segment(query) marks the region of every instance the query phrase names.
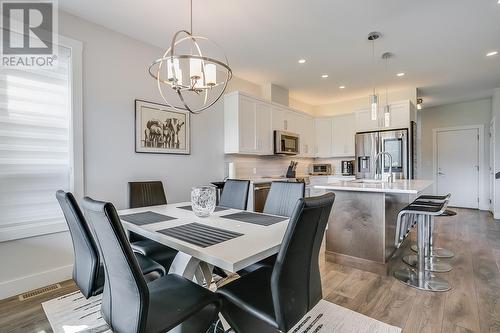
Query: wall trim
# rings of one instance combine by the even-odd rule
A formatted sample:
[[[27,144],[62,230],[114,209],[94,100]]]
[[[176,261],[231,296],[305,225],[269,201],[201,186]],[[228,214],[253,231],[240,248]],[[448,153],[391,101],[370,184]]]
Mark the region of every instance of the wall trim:
[[[479,166],[478,187],[478,194],[479,200],[478,205],[478,209],[483,210],[489,210],[489,205],[483,196],[484,186],[485,161],[484,159],[484,124],[476,124],[478,125],[458,126],[453,127],[433,128],[433,142],[432,146],[433,156],[433,178],[434,184],[433,183],[434,194],[437,190],[437,132],[460,130],[477,129],[479,134],[478,149],[478,162]]]
[[[0,282],[0,300],[20,294],[32,290],[55,283],[67,280],[72,278],[73,265],[62,266],[51,270],[41,272],[31,275],[24,276],[13,280]]]

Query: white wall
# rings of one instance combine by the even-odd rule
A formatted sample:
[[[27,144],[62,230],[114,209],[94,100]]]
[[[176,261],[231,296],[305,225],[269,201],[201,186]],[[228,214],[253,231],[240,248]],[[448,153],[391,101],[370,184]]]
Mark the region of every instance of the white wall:
[[[223,104],[221,100],[209,111],[191,117],[191,155],[138,154],[134,152],[134,98],[161,102],[155,83],[147,73],[147,66],[162,54],[162,50],[68,14],[59,13],[60,34],[83,42],[83,87],[85,192],[88,196],[113,202],[118,209],[127,208],[127,182],[156,179],[162,180],[167,192],[167,199],[171,202],[189,200],[191,186],[220,180],[224,177],[223,128]],[[0,299],[65,279],[70,278],[73,260],[71,240],[67,232],[0,243]],[[227,91],[241,90],[257,96],[261,95],[261,86],[233,77]]]
[[[495,154],[494,169],[494,173],[500,172],[500,87],[494,90],[492,102],[492,115],[495,119]],[[495,199],[494,205],[495,215],[495,219],[500,219],[500,179],[495,179]]]
[[[334,103],[324,105],[312,106],[313,113],[317,116],[329,116],[352,113],[357,110],[369,107],[368,102],[369,95],[363,97],[341,101]],[[389,91],[389,103],[394,102],[405,100],[410,100],[416,106],[417,90],[415,89],[407,89],[405,90]],[[379,93],[379,99],[380,103],[385,102],[385,94]]]
[[[420,140],[420,158],[418,178],[425,179],[433,179],[433,129],[459,126],[476,125],[484,125],[484,158],[483,163],[484,169],[482,183],[483,181],[483,188],[480,205],[480,209],[488,209],[489,191],[489,176],[487,171],[489,164],[489,126],[491,118],[492,100],[489,98],[459,103],[445,105],[424,109],[419,112]]]

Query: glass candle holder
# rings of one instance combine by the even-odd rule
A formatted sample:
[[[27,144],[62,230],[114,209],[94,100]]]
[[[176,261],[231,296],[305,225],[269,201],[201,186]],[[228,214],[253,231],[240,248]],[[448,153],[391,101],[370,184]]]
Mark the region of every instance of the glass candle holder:
[[[195,215],[199,217],[207,217],[211,215],[214,211],[216,206],[216,187],[208,185],[202,186],[193,187],[191,191],[191,201],[192,209]]]

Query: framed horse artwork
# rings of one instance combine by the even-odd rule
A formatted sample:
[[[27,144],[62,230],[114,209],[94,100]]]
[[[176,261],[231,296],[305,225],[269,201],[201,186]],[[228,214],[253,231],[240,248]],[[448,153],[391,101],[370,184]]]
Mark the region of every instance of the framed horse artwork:
[[[190,154],[190,113],[187,111],[180,111],[166,105],[135,99],[135,152],[140,153],[184,154]]]

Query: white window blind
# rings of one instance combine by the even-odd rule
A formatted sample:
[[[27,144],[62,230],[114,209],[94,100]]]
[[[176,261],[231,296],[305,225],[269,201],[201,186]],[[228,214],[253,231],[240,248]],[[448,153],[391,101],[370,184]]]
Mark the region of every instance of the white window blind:
[[[71,74],[71,50],[60,46],[58,56],[58,68],[46,69],[0,69],[0,241],[12,239],[12,234],[20,234],[18,238],[65,230],[65,224],[61,211],[55,198],[55,190],[62,189],[67,191],[72,189],[72,151]]]

